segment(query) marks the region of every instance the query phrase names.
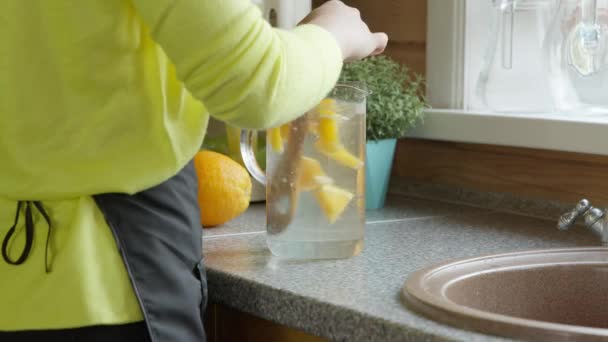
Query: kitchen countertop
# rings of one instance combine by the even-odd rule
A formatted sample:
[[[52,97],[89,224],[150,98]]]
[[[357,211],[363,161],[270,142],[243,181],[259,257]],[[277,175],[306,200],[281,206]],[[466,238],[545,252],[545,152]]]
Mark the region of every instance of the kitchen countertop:
[[[514,251],[559,247],[598,246],[598,240],[582,229],[562,233],[555,228],[555,222],[484,209],[402,196],[390,196],[385,209],[368,212],[364,252],[360,255],[346,260],[300,261],[282,261],[271,255],[265,246],[264,205],[254,205],[242,216],[223,227],[205,230],[203,244],[208,276],[210,300],[268,320],[332,340],[353,341],[455,340],[460,341],[498,341],[502,339],[458,329],[432,321],[408,309],[401,301],[400,291],[408,275],[420,268],[451,259]]]

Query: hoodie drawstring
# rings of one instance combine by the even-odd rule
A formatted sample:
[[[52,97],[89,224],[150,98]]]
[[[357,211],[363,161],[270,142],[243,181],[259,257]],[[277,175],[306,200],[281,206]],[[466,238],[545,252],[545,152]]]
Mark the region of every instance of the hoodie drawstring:
[[[45,254],[45,271],[47,274],[51,272],[51,264],[49,261],[49,248],[52,231],[52,225],[51,220],[40,201],[18,201],[17,206],[14,223],[6,234],[2,243],[2,255],[5,262],[12,265],[21,265],[27,260],[32,248],[34,237],[34,228],[33,210],[36,209],[42,216],[46,222],[48,227],[46,239]],[[22,209],[25,204],[25,244],[20,256],[16,260],[11,258],[9,254],[9,246],[11,242],[11,239],[16,232]]]

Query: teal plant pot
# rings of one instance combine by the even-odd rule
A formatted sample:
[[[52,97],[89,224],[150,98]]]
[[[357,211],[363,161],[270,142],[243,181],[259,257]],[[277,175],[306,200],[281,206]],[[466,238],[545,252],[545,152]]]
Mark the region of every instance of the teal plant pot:
[[[387,140],[369,141],[366,144],[366,161],[365,166],[366,170],[366,209],[379,209],[384,207],[386,197],[388,189],[389,182],[397,139],[385,139]]]

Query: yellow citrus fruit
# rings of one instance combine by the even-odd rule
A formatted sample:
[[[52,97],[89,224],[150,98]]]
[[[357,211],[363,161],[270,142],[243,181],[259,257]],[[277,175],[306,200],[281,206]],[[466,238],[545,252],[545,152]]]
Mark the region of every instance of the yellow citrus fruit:
[[[323,145],[327,151],[328,150],[333,151],[340,145],[339,130],[337,122],[335,117],[333,118],[320,118],[318,123],[317,130],[319,137],[319,143]]]
[[[284,141],[289,140],[290,130],[290,123],[277,127],[268,129],[268,133],[267,135],[269,143],[275,153],[281,154],[284,150]]]
[[[336,102],[335,100],[330,98],[326,98],[321,101],[317,107],[317,109],[320,115],[332,115],[336,113]]]
[[[336,108],[335,100],[331,99],[325,99],[318,105],[317,109],[319,116],[317,130],[319,137],[320,144],[322,144],[326,150],[332,151],[340,145],[339,129],[337,120],[339,117],[336,112]]]
[[[201,151],[194,157],[194,164],[197,174],[199,187],[198,192],[198,198],[201,211],[201,224],[205,227],[213,227],[228,222],[243,213],[248,207],[250,202],[252,186],[251,179],[245,168],[225,155],[209,151]]]
[[[323,212],[332,225],[341,215],[354,196],[352,193],[333,185],[324,185],[314,193]]]
[[[347,150],[341,145],[336,146],[332,148],[328,148],[320,139],[315,145],[315,146],[319,152],[340,164],[347,167],[357,170],[361,168],[365,163],[360,159],[351,153]]]
[[[275,127],[277,128],[272,128],[268,129],[268,134],[267,134],[270,146],[271,146],[273,151],[277,153],[282,153],[284,148],[283,145],[283,140],[280,127]]]
[[[290,123],[288,123],[281,126],[280,125],[280,129],[282,140],[289,140],[290,132],[291,126],[290,128]]]
[[[298,180],[299,189],[302,191],[310,191],[315,189],[322,185],[327,184],[333,183],[332,179],[328,177],[322,168],[321,164],[315,159],[308,157],[302,157],[299,164],[299,170],[300,174]]]

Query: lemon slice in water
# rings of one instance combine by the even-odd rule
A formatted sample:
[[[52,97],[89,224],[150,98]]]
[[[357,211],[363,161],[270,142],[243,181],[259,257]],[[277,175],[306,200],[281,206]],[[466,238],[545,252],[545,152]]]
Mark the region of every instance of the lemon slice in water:
[[[354,197],[352,193],[333,185],[330,184],[321,186],[318,190],[315,191],[315,196],[323,212],[331,224],[335,223],[339,218]]]
[[[308,157],[303,157],[300,161],[299,170],[300,174],[298,184],[301,191],[309,191],[314,190],[323,185],[330,184],[334,183],[332,179],[328,177],[322,168],[321,164],[315,159]]]
[[[267,135],[269,143],[272,149],[276,153],[281,154],[284,150],[284,142],[289,139],[290,129],[290,123],[277,127],[268,129],[268,133]]]
[[[275,127],[277,128],[272,128],[268,129],[268,133],[267,135],[269,142],[270,145],[272,149],[275,153],[282,153],[284,149],[282,136],[281,133],[281,128],[279,127]]]
[[[315,145],[315,146],[319,152],[342,165],[356,170],[360,169],[364,164],[362,160],[345,149],[342,145],[334,146],[327,146],[323,141],[319,140]]]

